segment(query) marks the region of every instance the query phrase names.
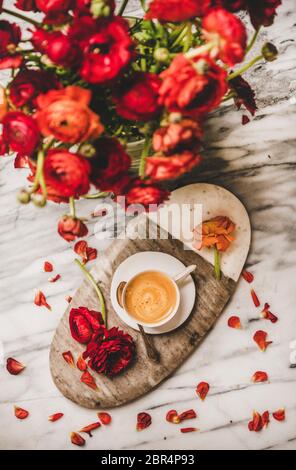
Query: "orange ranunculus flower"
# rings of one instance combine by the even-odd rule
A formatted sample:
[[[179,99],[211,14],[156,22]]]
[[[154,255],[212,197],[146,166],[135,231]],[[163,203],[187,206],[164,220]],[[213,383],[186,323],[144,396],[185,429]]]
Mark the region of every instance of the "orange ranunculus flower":
[[[4,116],[5,116],[8,110],[8,105],[6,96],[5,91],[5,90],[1,85],[0,88],[0,121],[1,123]]]
[[[227,250],[230,244],[235,238],[232,234],[235,229],[235,225],[228,217],[224,216],[217,216],[213,218],[202,223],[200,235],[200,226],[194,229],[194,231],[197,236],[196,238],[200,238],[201,234],[201,242],[198,240],[194,246],[196,249],[200,249],[204,247],[209,247],[215,246],[219,252],[223,252]]]
[[[72,143],[77,143],[96,138],[103,132],[104,126],[101,124],[99,116],[88,107],[92,96],[90,91],[77,86],[69,86],[61,90],[51,90],[45,94],[41,94],[37,99],[38,111],[34,114],[41,132],[45,136],[52,136],[63,142]]]

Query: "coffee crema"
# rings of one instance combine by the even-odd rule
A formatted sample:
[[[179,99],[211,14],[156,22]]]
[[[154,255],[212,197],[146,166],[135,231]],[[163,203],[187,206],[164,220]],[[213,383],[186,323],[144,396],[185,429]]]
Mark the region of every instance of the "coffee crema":
[[[176,289],[174,283],[166,274],[156,271],[146,271],[137,275],[129,282],[125,292],[124,302],[127,312],[136,320],[146,323],[156,323],[162,320],[171,314],[176,305],[177,297]]]

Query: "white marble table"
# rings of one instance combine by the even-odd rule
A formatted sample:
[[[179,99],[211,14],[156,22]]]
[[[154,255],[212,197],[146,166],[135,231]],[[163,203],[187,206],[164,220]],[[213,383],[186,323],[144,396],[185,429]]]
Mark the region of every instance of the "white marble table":
[[[257,92],[259,109],[254,120],[245,126],[241,126],[241,116],[230,104],[213,114],[207,123],[207,143],[204,165],[178,185],[199,180],[221,184],[239,196],[245,204],[251,217],[253,237],[248,266],[255,275],[254,285],[262,302],[268,301],[280,320],[275,325],[263,320],[257,321],[257,312],[250,301],[249,286],[242,279],[233,298],[213,330],[196,352],[172,377],[147,396],[129,405],[112,411],[113,422],[110,427],[98,430],[86,445],[90,449],[296,449],[296,369],[290,367],[291,342],[296,340],[295,293],[296,252],[295,247],[296,200],[295,171],[296,88],[293,84],[296,63],[295,30],[296,17],[294,0],[284,0],[275,24],[262,32],[260,39],[272,40],[280,50],[279,60],[256,68],[248,75]],[[25,173],[14,170],[12,160],[1,157],[0,190],[1,231],[0,236],[1,263],[0,268],[0,335],[4,357],[16,357],[28,366],[17,378],[8,374],[2,362],[0,370],[0,449],[74,449],[69,440],[69,432],[96,420],[95,412],[81,408],[62,397],[52,382],[48,364],[49,346],[55,329],[67,305],[65,297],[75,291],[81,281],[81,274],[73,264],[74,254],[70,246],[56,234],[56,222],[65,209],[51,204],[42,210],[29,206],[20,206],[16,201],[16,192],[25,181]],[[165,422],[165,413],[172,408],[182,411],[193,407],[198,413],[197,425],[201,432],[181,435],[177,427]],[[247,425],[253,410],[273,410],[286,406],[286,421],[282,423],[272,421],[268,429],[259,433],[248,432]],[[265,329],[274,342],[265,353],[260,353],[251,337],[256,329]],[[135,430],[136,413],[146,410],[152,414],[153,424],[150,428],[140,433]],[[53,308],[52,312],[33,306],[34,291],[38,288],[44,289]],[[48,275],[41,270],[44,260],[52,261],[63,278],[53,285],[47,282]],[[197,399],[194,392],[196,384],[203,380],[210,382],[211,391],[203,404]],[[252,384],[249,379],[255,370],[267,370],[271,383]],[[242,332],[227,328],[227,318],[234,313],[241,316],[244,326]],[[14,403],[29,410],[31,416],[22,423],[13,416]],[[88,215],[95,203],[82,201],[79,205],[79,213]],[[55,423],[47,422],[47,416],[55,412],[64,412],[64,419]],[[89,239],[90,244],[100,249],[102,245],[92,234]]]

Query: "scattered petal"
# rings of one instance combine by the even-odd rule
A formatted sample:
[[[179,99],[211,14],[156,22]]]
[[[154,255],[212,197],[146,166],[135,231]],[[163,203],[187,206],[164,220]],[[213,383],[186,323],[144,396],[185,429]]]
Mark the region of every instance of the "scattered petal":
[[[71,351],[65,351],[67,352],[63,352],[62,355],[64,359],[70,366],[75,367],[74,360],[73,356]]]
[[[232,328],[239,329],[241,329],[241,322],[239,317],[237,316],[231,316],[228,320],[228,326]]]
[[[256,331],[253,337],[253,339],[257,344],[259,348],[261,351],[265,351],[268,345],[272,343],[272,341],[266,341],[267,335],[267,334],[265,331],[259,330],[257,331]]]
[[[265,428],[267,427],[270,421],[269,416],[269,411],[265,411],[262,415],[262,427]]]
[[[266,304],[265,302],[264,307],[261,313],[261,317],[265,319],[269,320],[273,323],[276,323],[278,321],[278,317],[269,311],[270,306],[267,302]]]
[[[7,361],[6,367],[8,372],[12,375],[17,375],[23,371],[26,367],[25,365],[13,358],[8,358]]]
[[[16,417],[17,418],[21,420],[25,419],[29,416],[29,412],[26,410],[16,406],[14,408],[14,413]]]
[[[85,439],[77,433],[76,432],[72,432],[70,435],[71,441],[74,445],[80,446],[84,446],[85,444]]]
[[[14,168],[16,169],[29,168],[29,158],[28,156],[24,156],[19,154],[16,155],[14,162]]]
[[[179,416],[179,418],[181,422],[185,420],[197,418],[197,416],[196,412],[192,409],[186,411],[181,413]]]
[[[81,371],[82,371],[82,372],[87,370],[87,364],[85,360],[84,360],[82,356],[79,356],[79,357],[76,363],[77,368]]]
[[[51,272],[53,271],[53,267],[52,263],[51,263],[47,261],[45,261],[44,264],[44,272]]]
[[[249,422],[248,425],[249,430],[252,431],[259,432],[262,428],[262,418],[260,414],[256,411],[253,411],[253,417],[252,421]]]
[[[109,425],[111,422],[112,418],[110,414],[106,412],[100,412],[96,414],[98,415],[98,417],[103,425]]]
[[[71,304],[72,298],[71,296],[67,296],[66,299],[66,300],[69,304],[70,302]]]
[[[58,274],[57,275],[48,279],[49,282],[54,283],[62,277],[60,276],[62,275]]]
[[[251,289],[251,295],[253,302],[255,306],[255,307],[259,307],[260,306],[260,302],[257,295],[254,290],[255,289]]]
[[[171,410],[167,412],[166,417],[166,421],[170,422],[171,423],[177,424],[181,422],[180,418],[176,410]]]
[[[151,425],[152,421],[152,419],[151,415],[145,412],[140,412],[142,413],[138,413],[137,418],[137,425],[136,427],[137,431],[141,431],[147,428]]]
[[[253,282],[254,278],[253,274],[250,272],[246,270],[245,269],[242,273],[242,275],[246,282],[251,283]]]
[[[249,123],[250,122],[250,118],[246,115],[242,115],[242,125],[245,125]]]
[[[87,242],[84,240],[82,240],[77,242],[74,246],[74,250],[82,259],[83,264],[85,264],[89,261],[97,258],[97,250],[88,246]]]
[[[79,432],[86,433],[91,437],[92,437],[92,431],[100,427],[101,425],[101,423],[99,422],[95,422],[93,423],[88,425],[82,428]]]
[[[198,431],[198,428],[192,427],[189,427],[185,428],[181,428],[180,431],[182,433],[188,433]]]
[[[88,371],[85,371],[82,375],[80,379],[80,381],[87,385],[89,387],[93,389],[93,390],[97,390],[98,389],[94,378]]]
[[[34,301],[35,305],[40,306],[44,306],[48,309],[51,310],[51,306],[47,303],[46,298],[43,292],[39,290],[38,290],[35,296],[35,297]]]
[[[276,411],[272,413],[273,417],[278,421],[282,421],[285,420],[285,408],[281,408]]]
[[[197,395],[201,398],[200,399],[203,401],[206,397],[208,393],[210,387],[208,383],[206,382],[201,382],[197,385],[196,390]]]
[[[268,380],[268,376],[266,372],[262,371],[256,371],[253,375],[251,380],[255,383],[263,382]]]
[[[65,414],[59,412],[57,413],[56,413],[52,415],[51,414],[48,418],[49,421],[54,422],[60,420],[64,415]]]

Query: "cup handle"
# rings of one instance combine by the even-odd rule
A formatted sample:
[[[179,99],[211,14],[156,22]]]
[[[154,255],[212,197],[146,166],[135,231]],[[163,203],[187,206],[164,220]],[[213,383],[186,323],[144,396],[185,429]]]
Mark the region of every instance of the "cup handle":
[[[123,303],[122,296],[124,288],[127,283],[126,281],[121,281],[118,286],[116,292],[116,296],[118,304],[123,308]]]
[[[195,270],[197,266],[195,265],[189,265],[185,270],[178,274],[174,276],[173,275],[173,280],[177,283],[181,281],[187,277],[189,275]]]

